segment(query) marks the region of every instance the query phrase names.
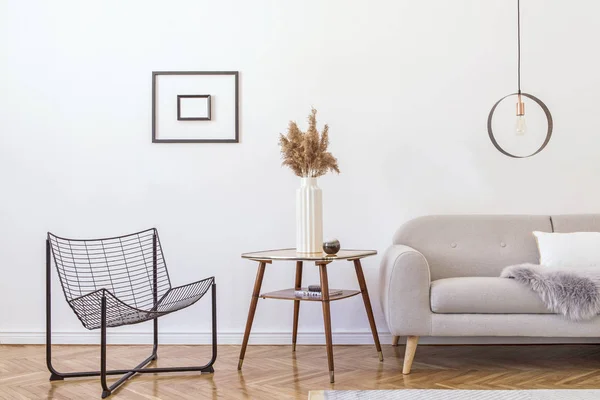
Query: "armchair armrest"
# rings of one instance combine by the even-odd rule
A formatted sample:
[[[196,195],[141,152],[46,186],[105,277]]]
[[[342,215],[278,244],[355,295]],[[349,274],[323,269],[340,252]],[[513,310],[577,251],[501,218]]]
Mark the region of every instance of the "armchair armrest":
[[[186,304],[186,305],[190,305],[201,299],[211,287],[215,281],[215,277],[210,277],[198,281],[172,288],[160,299],[155,307],[151,310],[160,312],[170,309],[175,303],[179,306]]]
[[[381,264],[380,272],[381,304],[390,332],[395,336],[429,336],[431,332],[430,281],[430,272],[428,262],[422,254],[409,246],[401,245],[393,245],[385,251]]]

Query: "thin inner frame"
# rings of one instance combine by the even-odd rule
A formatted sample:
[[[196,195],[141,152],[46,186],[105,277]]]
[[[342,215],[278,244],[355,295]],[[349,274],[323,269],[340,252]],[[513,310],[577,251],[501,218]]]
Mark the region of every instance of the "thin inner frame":
[[[182,121],[211,121],[211,95],[177,95],[177,120]],[[207,99],[207,108],[206,117],[181,117],[181,98],[203,98]]]

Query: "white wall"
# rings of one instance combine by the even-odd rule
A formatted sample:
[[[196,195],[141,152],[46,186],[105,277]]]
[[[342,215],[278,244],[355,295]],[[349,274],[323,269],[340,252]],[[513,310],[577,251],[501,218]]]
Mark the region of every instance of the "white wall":
[[[331,149],[338,158],[342,174],[319,180],[324,193],[325,236],[338,237],[345,247],[386,249],[397,226],[414,216],[436,213],[571,213],[599,211],[598,173],[600,62],[597,50],[599,2],[593,1],[527,0],[523,2],[523,89],[544,99],[555,117],[555,136],[545,152],[529,160],[511,160],[493,149],[485,129],[487,115],[495,100],[515,89],[515,1],[500,0],[228,1],[32,1],[2,0],[0,4],[0,328],[4,341],[39,341],[44,330],[44,240],[46,230],[73,237],[116,235],[153,226],[158,226],[174,284],[215,274],[219,290],[219,329],[226,341],[238,342],[244,326],[256,268],[239,257],[241,252],[294,245],[294,193],[299,182],[290,171],[281,168],[277,140],[291,118],[303,123],[311,105],[319,109],[319,121],[331,126]],[[151,74],[152,70],[240,70],[241,144],[151,144]],[[267,341],[288,340],[292,319],[292,303],[267,301],[260,302],[253,330]],[[360,298],[333,303],[333,325],[341,340],[369,342],[368,325]],[[191,341],[194,333],[210,331],[206,300],[203,304],[162,319],[161,327],[175,341]],[[64,341],[81,341],[83,330],[55,286],[55,328]],[[269,265],[263,286],[265,290],[292,286],[294,271],[292,264]],[[365,271],[381,332],[388,332],[378,305],[378,267],[381,255],[365,260]],[[300,332],[322,332],[321,310],[317,304],[302,304]],[[331,286],[355,287],[354,271],[347,264],[331,265]],[[145,338],[151,323],[119,329],[123,341]],[[318,282],[316,269],[306,266],[305,283]],[[322,336],[305,335],[308,341]]]

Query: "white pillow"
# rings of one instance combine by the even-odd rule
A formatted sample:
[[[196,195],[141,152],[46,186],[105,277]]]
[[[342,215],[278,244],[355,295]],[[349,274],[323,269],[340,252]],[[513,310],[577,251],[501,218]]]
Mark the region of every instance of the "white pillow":
[[[534,231],[533,233],[537,240],[540,257],[540,265],[551,267],[572,267],[576,268],[585,267],[600,267],[600,232],[549,233],[545,232]]]

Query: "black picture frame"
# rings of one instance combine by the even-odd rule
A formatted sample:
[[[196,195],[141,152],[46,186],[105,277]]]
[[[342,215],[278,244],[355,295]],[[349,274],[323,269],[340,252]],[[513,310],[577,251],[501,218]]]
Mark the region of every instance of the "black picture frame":
[[[239,71],[152,71],[152,143],[239,143]],[[156,124],[156,105],[157,103],[156,94],[157,78],[161,75],[218,75],[216,76],[229,75],[234,76],[234,86],[235,94],[234,98],[235,104],[235,133],[233,139],[160,139],[157,137]]]
[[[177,121],[211,121],[211,95],[177,95]],[[207,117],[181,117],[181,98],[207,98]]]

